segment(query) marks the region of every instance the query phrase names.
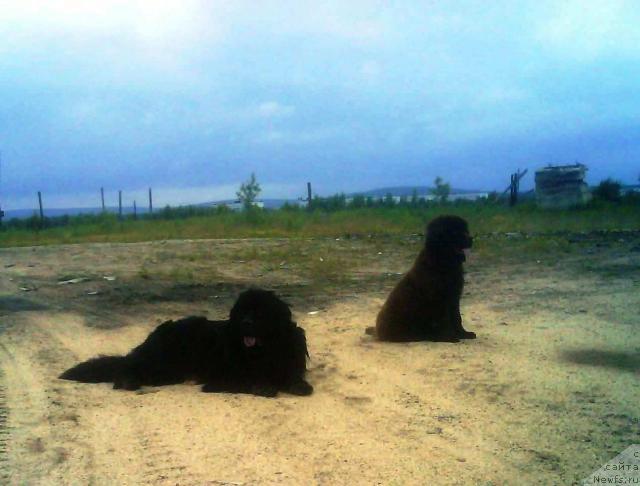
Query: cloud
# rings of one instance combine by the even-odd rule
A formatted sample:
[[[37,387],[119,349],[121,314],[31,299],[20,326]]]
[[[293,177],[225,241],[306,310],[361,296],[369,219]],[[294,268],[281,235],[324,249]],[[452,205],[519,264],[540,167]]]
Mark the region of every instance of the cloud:
[[[367,60],[362,63],[360,67],[360,72],[363,78],[367,81],[374,81],[378,79],[382,71],[380,63],[374,60]]]
[[[287,117],[293,115],[295,111],[295,107],[290,105],[283,105],[275,101],[267,101],[260,104],[257,109],[257,112],[260,117],[269,118],[274,118]]]
[[[210,41],[223,30],[217,25],[214,17],[203,15],[206,11],[203,3],[196,0],[156,0],[152,2],[144,0],[103,0],[99,2],[89,2],[82,0],[47,1],[41,0],[22,0],[18,2],[10,0],[0,0],[0,31],[6,34],[15,34],[24,33],[23,42],[29,36],[31,42],[37,42],[57,35],[67,42],[76,42],[80,44],[88,39],[98,40],[107,38],[124,36],[129,39],[144,43],[154,43],[165,46],[183,43],[188,40],[192,42],[206,35]]]
[[[386,17],[389,10],[378,4],[365,0],[351,0],[347,2],[336,0],[331,0],[320,2],[310,1],[282,2],[278,0],[267,0],[259,2],[241,1],[231,2],[232,8],[228,20],[234,23],[237,29],[244,32],[247,25],[250,25],[257,36],[282,37],[301,39],[315,38],[340,39],[358,47],[377,45],[389,34],[388,23]]]
[[[563,55],[571,57],[579,61],[592,61],[605,56],[630,55],[636,58],[640,57],[640,10],[636,0],[569,0],[553,6],[553,12],[539,24],[535,37],[548,47]]]
[[[314,2],[227,0],[117,0],[89,1],[0,0],[0,134],[3,156],[2,200],[41,190],[48,196],[80,193],[102,185],[126,189],[138,187],[203,187],[190,194],[208,199],[210,184],[226,185],[245,178],[252,169],[282,183],[299,177],[312,178],[327,192],[356,183],[363,188],[389,180],[414,182],[412,174],[428,162],[443,168],[441,177],[457,181],[466,161],[483,161],[477,170],[486,175],[482,185],[492,186],[493,167],[517,154],[526,159],[521,140],[545,140],[540,152],[572,160],[575,146],[562,141],[613,126],[638,124],[640,97],[634,83],[639,76],[640,10],[634,0],[488,2],[484,1],[379,3],[362,0]],[[493,146],[506,147],[496,162]],[[623,151],[615,168],[623,174]]]
[[[335,141],[339,139],[340,135],[344,133],[343,129],[331,127],[321,127],[312,129],[285,129],[281,130],[271,129],[261,132],[252,139],[253,143],[260,145],[313,145],[331,140]]]
[[[20,59],[20,64],[32,60],[32,72],[40,71],[38,78],[53,85],[65,85],[71,79],[85,89],[89,86],[144,86],[150,77],[157,76],[155,85],[172,85],[192,88],[199,80],[198,64],[203,54],[210,53],[225,37],[225,2],[207,3],[196,0],[107,0],[97,1],[71,0],[52,1],[38,0],[0,0],[0,35],[3,41],[0,45],[0,70],[15,68],[3,66],[13,55]]]

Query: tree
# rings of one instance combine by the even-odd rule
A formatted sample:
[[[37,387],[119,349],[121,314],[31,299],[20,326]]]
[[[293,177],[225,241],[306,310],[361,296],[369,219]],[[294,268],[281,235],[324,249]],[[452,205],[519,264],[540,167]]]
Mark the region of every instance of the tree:
[[[435,188],[431,191],[436,197],[438,201],[442,203],[446,201],[450,193],[450,184],[444,182],[442,178],[438,176],[434,182]]]
[[[607,201],[612,201],[616,202],[621,200],[621,183],[610,178],[607,178],[599,183],[599,185],[594,189],[593,194],[596,198]]]
[[[360,194],[357,194],[353,196],[353,197],[350,204],[350,207],[357,208],[362,208],[366,206],[366,199],[364,195]]]
[[[386,207],[394,207],[395,205],[395,201],[393,196],[391,193],[387,193],[384,198],[383,201],[383,206]]]
[[[412,192],[412,194],[410,202],[410,206],[414,208],[418,206],[418,196],[417,189],[414,188]]]
[[[242,202],[243,206],[246,210],[253,208],[253,204],[261,190],[261,188],[257,181],[254,173],[252,173],[249,181],[242,183],[239,190],[236,193],[238,199]]]
[[[486,198],[486,202],[490,204],[494,204],[498,203],[499,199],[499,195],[498,195],[497,191],[492,191],[490,192],[489,192]]]

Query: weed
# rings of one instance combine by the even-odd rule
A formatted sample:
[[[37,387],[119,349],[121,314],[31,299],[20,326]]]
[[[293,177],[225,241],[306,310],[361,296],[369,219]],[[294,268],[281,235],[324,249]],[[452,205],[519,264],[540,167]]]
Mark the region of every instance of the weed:
[[[237,213],[227,211],[171,213],[166,218],[128,219],[121,221],[111,217],[71,217],[66,226],[55,226],[42,229],[29,227],[9,227],[0,232],[0,247],[93,242],[132,242],[171,239],[248,238],[265,238],[280,237],[289,238],[330,237],[355,238],[377,235],[422,234],[427,221],[440,214],[447,213],[459,215],[467,219],[473,232],[480,235],[500,232],[546,233],[563,231],[570,232],[621,229],[637,229],[640,225],[640,207],[636,205],[614,205],[601,203],[584,208],[558,211],[541,210],[532,205],[526,204],[512,208],[494,205],[470,204],[453,204],[416,208],[409,207],[349,208],[332,212],[318,210],[311,212],[298,210],[256,211]]]

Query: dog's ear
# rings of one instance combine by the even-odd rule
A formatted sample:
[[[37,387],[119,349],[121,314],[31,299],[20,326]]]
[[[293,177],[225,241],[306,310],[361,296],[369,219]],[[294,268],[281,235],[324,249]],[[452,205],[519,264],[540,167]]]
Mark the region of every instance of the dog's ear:
[[[440,218],[436,218],[430,222],[427,226],[426,231],[426,240],[425,242],[427,246],[431,246],[445,244],[448,239],[449,228],[444,219]]]
[[[284,319],[285,319],[291,323],[295,326],[295,322],[293,321],[293,317],[290,305],[280,299],[277,300],[280,302],[280,310]]]
[[[242,317],[243,309],[245,306],[245,302],[242,293],[235,302],[230,311],[229,316],[229,320],[233,322],[239,322]]]

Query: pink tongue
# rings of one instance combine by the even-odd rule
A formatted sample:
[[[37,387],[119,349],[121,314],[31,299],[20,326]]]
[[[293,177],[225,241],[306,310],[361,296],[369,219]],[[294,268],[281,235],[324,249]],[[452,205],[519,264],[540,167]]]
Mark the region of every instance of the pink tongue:
[[[247,347],[253,347],[256,343],[256,338],[251,336],[246,336],[243,338],[244,344]]]

